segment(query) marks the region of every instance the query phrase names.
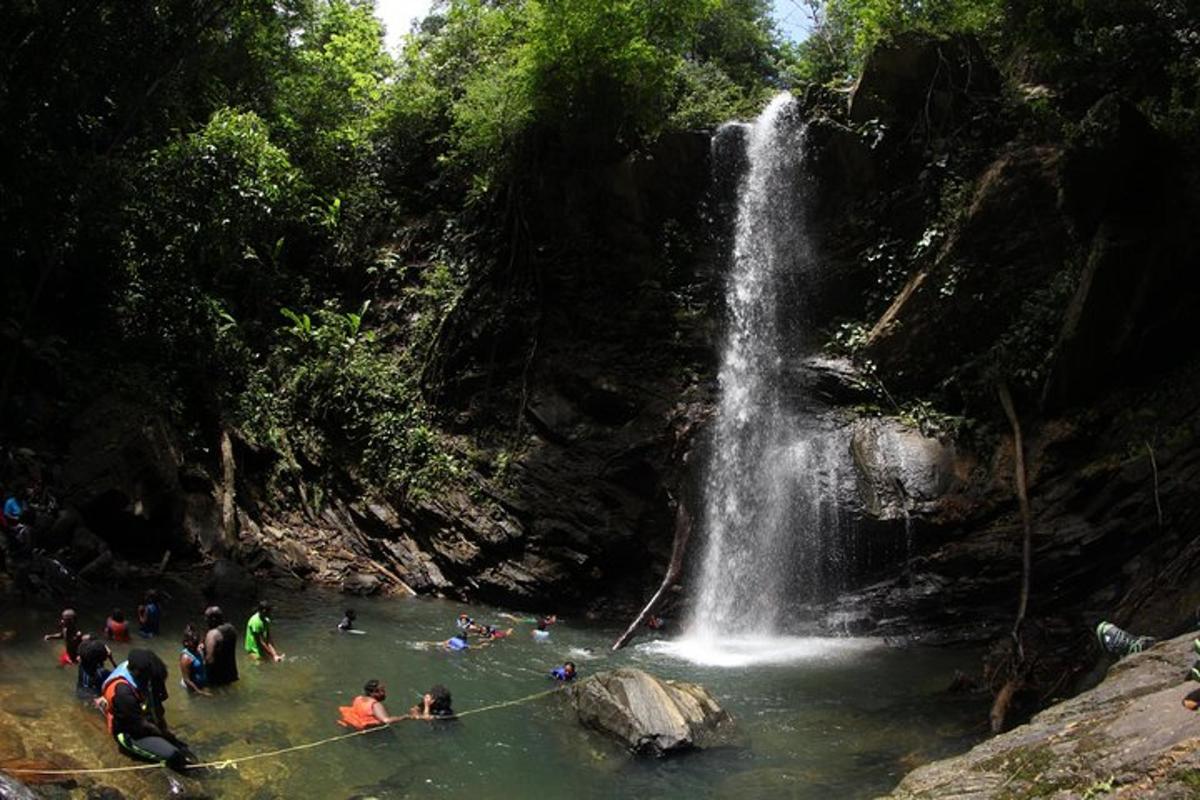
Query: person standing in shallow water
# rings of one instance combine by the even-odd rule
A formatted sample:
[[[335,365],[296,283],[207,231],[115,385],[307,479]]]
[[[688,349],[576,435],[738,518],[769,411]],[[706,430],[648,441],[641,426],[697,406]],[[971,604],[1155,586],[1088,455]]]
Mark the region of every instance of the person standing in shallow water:
[[[278,652],[272,639],[270,614],[273,607],[265,600],[258,603],[258,611],[248,619],[246,631],[245,651],[253,658],[259,660],[266,658],[274,662],[281,662],[284,658],[284,654]]]
[[[139,635],[145,638],[153,638],[159,634],[161,621],[161,609],[158,592],[152,589],[146,592],[143,605],[138,606]]]
[[[183,635],[180,659],[181,685],[190,692],[206,695],[211,695],[207,688],[207,683],[206,665],[202,655],[204,649],[197,634],[192,625],[188,624]]]
[[[54,639],[64,639],[64,650],[59,659],[59,664],[63,666],[79,663],[79,647],[83,640],[83,633],[78,629],[75,609],[64,609],[60,616],[58,632],[47,634],[42,638],[47,641]]]
[[[205,621],[208,629],[205,638],[205,648],[203,653],[209,686],[218,686],[227,685],[237,681],[239,677],[236,659],[236,644],[237,636],[235,627],[226,621],[221,609],[214,605],[205,609]]]

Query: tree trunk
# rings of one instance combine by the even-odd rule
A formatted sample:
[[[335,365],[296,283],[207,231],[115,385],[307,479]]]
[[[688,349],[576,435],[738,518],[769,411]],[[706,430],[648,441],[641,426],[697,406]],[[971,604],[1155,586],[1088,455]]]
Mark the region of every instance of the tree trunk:
[[[678,578],[681,573],[692,525],[690,516],[683,504],[679,503],[677,507],[673,549],[667,572],[658,590],[629,627],[614,643],[612,647],[614,651],[621,649],[633,638],[638,630],[653,613],[665,597],[670,587]]]

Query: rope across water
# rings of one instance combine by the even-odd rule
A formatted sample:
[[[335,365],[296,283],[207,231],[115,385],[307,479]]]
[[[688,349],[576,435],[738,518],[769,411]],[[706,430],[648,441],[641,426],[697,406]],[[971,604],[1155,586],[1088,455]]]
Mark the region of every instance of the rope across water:
[[[349,732],[302,744],[232,758],[186,765],[184,770],[225,769],[249,761],[282,756],[295,752],[312,749],[355,737],[362,736],[388,729],[392,725],[383,725],[362,730]],[[160,769],[166,765],[161,763],[138,764],[115,767],[48,770],[44,769],[8,769],[2,770],[11,775],[61,775],[65,776],[106,774]],[[563,687],[557,687],[522,697],[456,713],[454,719],[523,704],[557,693]]]

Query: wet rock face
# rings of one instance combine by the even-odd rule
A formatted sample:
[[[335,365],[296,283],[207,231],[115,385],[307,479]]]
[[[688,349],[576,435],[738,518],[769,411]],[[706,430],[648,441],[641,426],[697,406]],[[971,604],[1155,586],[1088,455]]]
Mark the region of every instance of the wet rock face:
[[[635,754],[662,757],[702,747],[731,724],[730,718],[706,689],[694,684],[662,680],[639,669],[618,669],[585,679],[569,687],[569,697],[580,722],[619,741]]]
[[[924,766],[907,775],[890,797],[896,800],[915,798],[974,800],[1008,797],[1073,797],[1096,796],[1145,800],[1195,797],[1195,777],[1200,766],[1200,738],[1196,737],[1197,713],[1184,708],[1180,701],[1196,684],[1186,681],[1187,668],[1194,658],[1191,633],[1120,661],[1098,687],[1045,710],[1028,723],[981,744],[964,755]]]
[[[956,470],[958,460],[955,446],[924,435],[919,431],[887,418],[863,418],[852,424],[851,450],[858,477],[858,489],[866,514],[881,519],[896,519],[912,513],[920,506],[926,506],[944,496],[957,482]]]

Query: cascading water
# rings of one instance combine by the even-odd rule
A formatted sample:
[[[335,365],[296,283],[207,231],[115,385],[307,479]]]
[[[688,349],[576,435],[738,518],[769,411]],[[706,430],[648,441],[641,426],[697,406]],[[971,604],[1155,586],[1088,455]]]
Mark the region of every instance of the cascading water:
[[[790,95],[781,93],[752,125],[731,124],[720,130],[714,148],[722,151],[722,136],[743,138],[745,171],[738,188],[737,213],[727,290],[728,326],[719,375],[720,399],[712,436],[712,451],[705,479],[701,526],[705,545],[694,608],[683,639],[674,648],[686,657],[730,665],[808,657],[826,648],[811,639],[789,639],[780,635],[792,598],[816,594],[835,554],[827,552],[828,532],[837,533],[836,483],[839,473],[839,441],[799,408],[793,369],[806,347],[806,287],[817,281],[806,229],[804,170],[805,129],[797,120],[796,103]]]

